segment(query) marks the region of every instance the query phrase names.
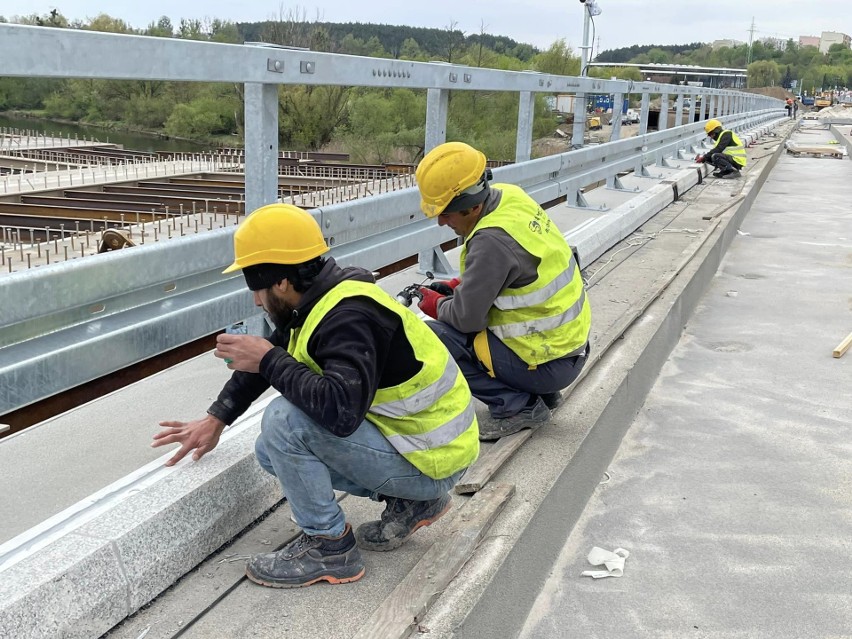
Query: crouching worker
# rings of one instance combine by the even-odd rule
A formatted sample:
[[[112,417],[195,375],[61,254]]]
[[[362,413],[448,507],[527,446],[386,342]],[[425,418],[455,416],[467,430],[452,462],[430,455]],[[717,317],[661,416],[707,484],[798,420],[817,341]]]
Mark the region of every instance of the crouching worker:
[[[242,222],[234,237],[235,260],[225,273],[241,269],[256,305],[263,308],[277,327],[270,339],[247,335],[219,335],[215,354],[234,372],[204,418],[189,422],[164,422],[152,445],[182,444],[166,465],[173,465],[193,450],[196,461],[215,447],[223,430],[243,413],[271,385],[279,394],[265,410],[255,452],[261,467],[277,477],[303,534],[278,552],[255,555],[247,565],[247,577],[261,585],[284,588],[306,586],[321,581],[344,583],[360,579],[366,571],[358,548],[380,551],[396,549],[416,530],[437,520],[451,508],[450,490],[479,453],[478,430],[471,394],[459,367],[433,332],[413,313],[377,287],[370,272],[356,268],[341,269],[326,253],[328,249],[318,225],[308,213],[292,205],[274,204],[256,210]],[[335,498],[334,489],[386,503],[380,520],[362,524],[354,533]]]
[[[577,261],[562,234],[541,207],[518,186],[507,184],[491,184],[484,154],[461,141],[441,144],[426,155],[415,172],[424,214],[449,227],[464,240],[460,261],[460,279],[422,288],[421,310],[438,321],[429,323],[459,363],[474,396],[488,405],[491,419],[480,422],[480,440],[493,440],[529,428],[536,428],[551,419],[551,411],[561,400],[561,390],[570,385],[581,372],[588,353],[591,312]]]
[[[712,175],[721,178],[740,178],[740,171],[747,165],[747,157],[745,147],[740,138],[731,130],[725,130],[721,122],[715,119],[711,119],[705,125],[705,132],[717,144],[712,149],[702,156],[697,156],[696,161],[700,163],[711,163],[716,169]]]

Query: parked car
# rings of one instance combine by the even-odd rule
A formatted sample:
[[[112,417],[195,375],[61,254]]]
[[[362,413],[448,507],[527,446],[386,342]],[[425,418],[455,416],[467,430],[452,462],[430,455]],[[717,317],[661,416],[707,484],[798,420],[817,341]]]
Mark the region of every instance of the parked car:
[[[629,109],[621,115],[621,125],[634,124],[639,123],[639,113],[633,109]],[[614,124],[615,118],[610,121],[610,125]]]

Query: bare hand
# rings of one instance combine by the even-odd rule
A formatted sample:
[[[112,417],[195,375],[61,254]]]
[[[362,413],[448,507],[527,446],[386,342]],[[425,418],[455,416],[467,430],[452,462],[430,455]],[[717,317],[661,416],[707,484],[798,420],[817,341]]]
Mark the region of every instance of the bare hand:
[[[205,418],[185,423],[177,421],[163,421],[158,424],[165,429],[155,435],[151,447],[157,447],[179,442],[181,446],[172,458],[166,462],[164,466],[172,466],[185,457],[190,451],[196,450],[192,457],[196,462],[205,454],[215,448],[226,425],[219,419],[208,414]]]
[[[217,336],[217,347],[214,353],[215,357],[226,360],[227,367],[232,370],[254,373],[258,373],[261,360],[266,353],[274,347],[269,341],[258,336],[230,334],[225,333]]]

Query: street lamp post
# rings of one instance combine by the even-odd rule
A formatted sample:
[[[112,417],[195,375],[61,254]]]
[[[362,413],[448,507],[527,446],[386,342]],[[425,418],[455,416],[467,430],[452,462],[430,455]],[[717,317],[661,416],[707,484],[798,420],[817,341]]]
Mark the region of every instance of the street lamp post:
[[[592,16],[599,15],[601,11],[595,0],[580,0],[583,7],[584,20],[583,37],[583,43],[581,47],[581,64],[580,75],[584,77],[587,73],[591,49],[590,34],[590,26],[592,22]],[[587,98],[585,93],[576,93],[574,103],[574,121],[572,135],[572,147],[577,148],[583,147],[586,124],[586,112]]]

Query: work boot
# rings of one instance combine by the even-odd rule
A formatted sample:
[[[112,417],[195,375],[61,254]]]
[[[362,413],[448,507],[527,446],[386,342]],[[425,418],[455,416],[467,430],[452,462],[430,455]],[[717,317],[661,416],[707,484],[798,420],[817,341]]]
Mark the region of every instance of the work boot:
[[[528,428],[535,429],[551,419],[551,412],[542,397],[533,396],[534,402],[515,415],[509,417],[496,419],[492,417],[480,421],[479,428],[479,440],[484,441],[493,441]]]
[[[431,525],[450,510],[452,503],[451,496],[446,493],[437,499],[426,501],[418,501],[386,496],[379,497],[387,503],[380,520],[368,522],[358,527],[356,534],[358,545],[363,549],[375,551],[389,551],[398,548],[420,527]]]
[[[735,169],[727,169],[721,173],[718,177],[724,179],[734,179],[740,177],[740,172]]]
[[[544,402],[548,409],[552,411],[558,407],[561,403],[563,398],[561,391],[556,391],[558,392],[542,394],[540,396]]]
[[[712,174],[713,177],[717,177],[717,178],[721,176],[723,172],[721,169],[716,169]]]
[[[292,588],[308,586],[321,581],[326,581],[332,584],[340,584],[356,581],[364,575],[365,569],[351,526],[347,523],[343,535],[336,538],[325,536],[310,536],[303,532],[299,537],[277,552],[252,556],[246,568],[246,574],[249,579],[261,585],[276,588]]]

